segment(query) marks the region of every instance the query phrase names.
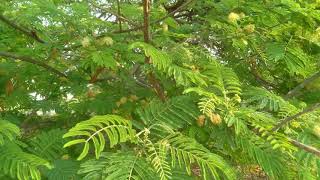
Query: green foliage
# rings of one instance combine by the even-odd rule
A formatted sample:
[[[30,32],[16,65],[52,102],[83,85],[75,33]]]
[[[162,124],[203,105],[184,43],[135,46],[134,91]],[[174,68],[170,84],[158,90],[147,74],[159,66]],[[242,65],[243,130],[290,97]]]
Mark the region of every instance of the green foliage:
[[[83,179],[93,180],[94,179],[117,179],[121,180],[132,179],[154,179],[156,174],[153,170],[147,163],[140,155],[133,152],[126,152],[110,153],[104,152],[99,159],[92,159],[85,162],[81,164],[81,169],[80,167],[79,173],[85,175]]]
[[[161,139],[160,145],[165,148],[169,150],[172,161],[172,166],[178,164],[180,168],[185,168],[189,175],[191,172],[192,163],[196,163],[200,167],[202,175],[205,179],[210,179],[210,177],[214,177],[214,179],[220,179],[219,174],[217,170],[218,169],[223,172],[227,179],[236,179],[236,175],[234,171],[223,159],[223,158],[209,151],[200,144],[196,142],[193,138],[189,138],[184,136],[180,134],[173,134],[162,140]]]
[[[229,95],[233,95],[237,94],[240,95],[241,93],[240,83],[238,78],[234,71],[231,69],[223,66],[215,62],[208,65],[207,66],[203,73],[207,76],[209,80],[212,84],[212,90],[216,95],[226,97]]]
[[[48,180],[64,180],[75,179],[79,179],[79,175],[77,175],[77,171],[79,168],[79,163],[73,160],[59,160],[61,159],[57,160],[53,163],[53,168],[49,170],[48,170],[44,173]]]
[[[146,137],[145,138],[144,143],[147,149],[147,155],[150,162],[155,170],[159,175],[160,179],[163,180],[170,179],[172,175],[171,168],[168,161],[167,160],[166,151],[166,147],[164,146],[158,146]]]
[[[16,136],[20,136],[20,128],[13,124],[8,121],[4,120],[0,120],[0,146],[3,145],[6,139],[10,141],[14,140]]]
[[[38,168],[43,166],[44,167],[51,168],[51,166],[48,161],[39,157],[35,155],[24,152],[23,152],[21,148],[14,144],[10,143],[6,143],[6,145],[1,146],[0,149],[1,156],[0,157],[0,161],[2,162],[0,165],[0,170],[2,173],[10,175],[12,177],[16,178],[20,180],[24,180],[33,179],[37,180],[41,179],[41,175],[39,170]]]
[[[279,112],[279,108],[283,103],[284,105],[284,100],[280,97],[264,89],[258,88],[249,88],[244,94],[244,96],[248,97],[247,100],[248,103],[251,103],[257,106],[258,106],[259,109],[263,109],[265,108],[271,111],[277,112],[278,110]]]
[[[151,0],[150,8],[146,8],[142,0],[101,0],[79,1],[51,0],[18,0],[0,2],[0,179],[10,180],[71,179],[111,179],[181,180],[196,179],[316,179],[320,177],[320,163],[317,151],[320,147],[320,110],[313,103],[319,103],[320,81],[319,67],[320,47],[320,5],[318,0],[266,0],[262,1],[246,0]],[[151,11],[144,13],[145,8]]]
[[[47,132],[43,132],[32,139],[28,142],[28,143],[30,147],[28,148],[31,153],[36,154],[40,157],[41,157],[45,159],[53,160],[59,157],[65,152],[63,148],[64,142],[65,144],[65,139],[62,139],[62,137],[65,132],[65,131],[58,129],[54,129]]]
[[[82,152],[77,159],[80,160],[84,158],[89,152],[90,142],[94,144],[96,158],[100,158],[99,157],[101,153],[105,148],[106,144],[105,134],[108,137],[111,148],[119,143],[128,141],[129,140],[133,140],[135,132],[132,128],[130,121],[126,120],[119,116],[113,115],[107,115],[103,116],[96,116],[88,120],[79,123],[65,134],[64,133],[63,138],[72,137],[79,137],[75,140],[70,141],[63,146],[67,147],[78,144],[84,144]]]
[[[167,102],[163,103],[156,100],[150,102],[147,107],[142,108],[137,111],[145,125],[150,126],[157,123],[162,123],[175,129],[183,128],[183,127],[194,124],[198,114],[196,105],[191,98],[187,96],[179,96],[181,97],[176,97]]]
[[[168,76],[174,78],[177,84],[177,85],[181,85],[186,86],[193,84],[205,85],[207,84],[205,80],[203,75],[199,73],[179,66],[175,64],[174,63],[170,57],[169,55],[164,52],[158,50],[152,46],[148,44],[140,42],[137,42],[131,45],[131,49],[137,48],[141,48],[143,49],[146,56],[151,58],[152,64],[160,71],[164,73]]]

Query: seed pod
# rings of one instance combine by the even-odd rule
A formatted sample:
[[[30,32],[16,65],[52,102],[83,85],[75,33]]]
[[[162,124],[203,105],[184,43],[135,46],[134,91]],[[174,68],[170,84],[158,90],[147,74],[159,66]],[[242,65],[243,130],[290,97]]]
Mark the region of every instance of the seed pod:
[[[198,126],[202,127],[203,126],[204,126],[206,116],[205,118],[205,115],[200,115],[199,117],[198,115],[197,122]]]
[[[210,118],[211,122],[215,125],[221,124],[221,118],[219,114],[217,114],[211,113]]]
[[[14,88],[12,80],[8,80],[5,87],[5,91],[7,96],[11,95],[14,89]]]

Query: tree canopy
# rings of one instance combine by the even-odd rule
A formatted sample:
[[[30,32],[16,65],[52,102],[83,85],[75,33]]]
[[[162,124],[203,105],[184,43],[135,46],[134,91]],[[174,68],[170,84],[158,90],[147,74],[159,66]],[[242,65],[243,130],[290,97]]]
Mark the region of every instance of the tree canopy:
[[[0,179],[37,180],[43,179],[54,180],[102,180],[141,179],[145,180],[190,179],[292,179],[311,180],[320,178],[320,0],[93,0],[2,0],[0,6]]]

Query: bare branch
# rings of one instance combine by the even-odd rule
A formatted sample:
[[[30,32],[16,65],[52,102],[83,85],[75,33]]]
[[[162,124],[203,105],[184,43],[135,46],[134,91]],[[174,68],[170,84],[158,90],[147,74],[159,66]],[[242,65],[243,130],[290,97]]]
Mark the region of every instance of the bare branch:
[[[319,157],[320,157],[320,150],[314,147],[307,145],[295,140],[291,139],[289,139],[290,143],[299,148],[300,149],[302,149]]]
[[[0,15],[0,20],[13,28],[21,32],[27,36],[32,38],[38,42],[41,43],[45,43],[45,41],[40,38],[37,34],[36,31],[32,30],[28,30],[27,28],[20,26],[15,23],[11,21],[1,14]]]
[[[150,17],[151,1],[149,0],[143,0],[143,5],[144,23],[143,31],[144,37],[144,42],[146,43],[150,43],[151,38],[150,27]],[[149,83],[151,84],[158,97],[163,101],[167,100],[166,99],[166,98],[163,88],[160,83],[160,82],[155,76],[153,72],[149,72],[147,76],[148,78]],[[151,62],[151,58],[147,56],[145,56],[145,62],[146,64],[150,64]]]
[[[304,87],[320,77],[320,71],[316,73],[310,77],[306,79],[301,83],[297,86],[288,92],[286,96],[285,97],[286,99],[294,96],[298,93],[297,92],[304,88]]]
[[[184,8],[192,2],[194,0],[188,0],[188,1],[180,6],[174,10],[170,12],[165,16],[159,19],[152,22],[150,22],[150,25],[159,23],[164,20],[178,12]],[[139,30],[144,28],[144,25],[139,26],[135,27],[134,27],[130,29],[119,31],[115,31],[112,33],[126,33]]]
[[[6,58],[19,60],[31,63],[32,64],[39,66],[57,75],[61,77],[63,77],[67,78],[67,76],[63,73],[52,67],[40,61],[34,59],[30,57],[18,55],[8,52],[1,52],[0,50],[0,57],[2,57]]]
[[[119,16],[120,17],[121,17],[121,11],[120,4],[120,0],[117,0],[117,11],[119,12],[117,12]],[[122,23],[121,19],[122,18],[118,18],[119,27],[119,31],[122,31]]]
[[[309,107],[302,111],[292,116],[287,117],[280,121],[281,122],[277,124],[277,125],[271,130],[276,131],[289,122],[299,117],[304,114],[311,112],[319,108],[320,108],[320,103],[318,103],[314,104],[315,105]]]

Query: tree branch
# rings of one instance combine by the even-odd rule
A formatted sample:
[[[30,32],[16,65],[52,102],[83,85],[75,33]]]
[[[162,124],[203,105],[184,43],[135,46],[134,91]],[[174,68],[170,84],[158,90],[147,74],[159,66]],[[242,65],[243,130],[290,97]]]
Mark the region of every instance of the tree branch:
[[[40,61],[34,59],[30,57],[18,55],[8,52],[1,52],[0,50],[0,57],[2,57],[6,58],[19,60],[31,63],[32,64],[39,66],[57,75],[61,77],[63,77],[67,78],[67,76],[63,73],[52,67]]]
[[[143,5],[144,23],[143,30],[144,38],[144,42],[146,43],[150,43],[151,38],[150,27],[150,12],[151,4],[150,0],[143,0]],[[149,72],[147,76],[148,78],[149,83],[151,84],[155,91],[158,97],[163,101],[167,100],[163,89],[159,81],[152,72]],[[145,62],[146,64],[150,64],[151,62],[151,58],[147,56],[145,56]]]
[[[314,147],[307,145],[295,140],[289,138],[289,142],[295,146],[306,151],[315,155],[319,157],[320,157],[320,150]]]
[[[285,97],[287,99],[296,95],[298,91],[299,91],[304,88],[304,87],[320,77],[320,71],[316,73],[310,77],[306,79],[301,83],[297,86],[296,87],[289,91]]]
[[[159,19],[152,22],[150,22],[150,25],[159,23],[169,17],[173,15],[181,10],[191,3],[194,0],[188,0],[188,1],[180,6],[174,10],[170,12],[165,16]],[[144,28],[144,25],[140,25],[142,26],[137,26],[130,29],[119,31],[115,31],[112,33],[126,33],[139,30]]]
[[[175,4],[171,6],[167,6],[163,3],[164,8],[169,12],[171,12],[175,10],[183,4],[184,4],[185,0],[178,0]]]
[[[309,107],[302,111],[292,116],[287,117],[280,121],[280,123],[278,123],[273,129],[272,127],[272,131],[276,131],[289,122],[299,117],[304,114],[311,112],[319,108],[320,108],[320,103],[318,103],[314,104],[315,105]]]
[[[313,154],[319,157],[320,157],[320,150],[315,147],[308,145],[307,145],[296,140],[292,139],[288,137],[285,138],[288,140],[289,144],[290,143],[296,147],[305,151]],[[268,135],[266,136],[261,134],[263,133],[258,131],[260,130],[258,130],[257,129],[253,131],[259,136],[264,137],[269,137],[267,136],[272,135],[277,132],[275,132],[269,131],[264,131],[264,133],[266,132]]]
[[[120,27],[120,23],[119,23],[120,21],[122,25],[122,21],[124,21],[134,26],[137,26],[137,24],[136,24],[127,18],[122,15],[121,13],[121,9],[119,8],[117,10],[117,12],[114,12],[110,9],[105,8],[100,6],[97,4],[93,2],[92,1],[92,6],[101,10],[104,11],[102,14],[107,14],[107,13],[111,15],[111,16],[115,16],[116,17],[119,24],[119,28]],[[117,6],[119,7],[120,7],[121,6]],[[120,32],[120,29],[119,30]]]
[[[121,17],[121,12],[120,4],[120,0],[117,0],[117,11],[118,15],[119,15],[118,19],[119,27],[119,31],[122,31],[122,25],[121,18],[120,19],[119,17]]]
[[[89,83],[94,83],[98,81],[99,80],[98,77],[104,70],[106,68],[102,67],[99,67],[101,68],[97,68],[97,69],[93,75],[92,74],[90,81],[89,79]]]
[[[18,25],[15,23],[11,21],[1,14],[0,15],[0,20],[13,28],[21,32],[27,36],[32,38],[38,42],[41,43],[45,43],[45,41],[40,38],[37,34],[36,31],[32,30],[28,30],[28,29]]]

